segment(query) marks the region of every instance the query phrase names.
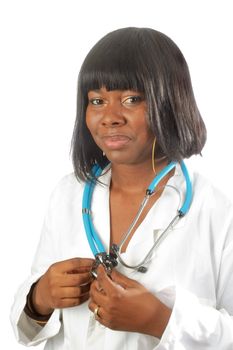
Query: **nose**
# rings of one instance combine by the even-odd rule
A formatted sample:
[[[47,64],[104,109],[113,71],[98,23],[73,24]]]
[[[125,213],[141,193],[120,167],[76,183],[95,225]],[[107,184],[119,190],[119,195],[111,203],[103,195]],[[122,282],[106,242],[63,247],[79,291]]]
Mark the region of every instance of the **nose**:
[[[101,122],[103,126],[108,127],[118,127],[126,124],[126,120],[122,112],[122,108],[121,104],[115,103],[109,103],[106,107],[104,111],[103,117]]]

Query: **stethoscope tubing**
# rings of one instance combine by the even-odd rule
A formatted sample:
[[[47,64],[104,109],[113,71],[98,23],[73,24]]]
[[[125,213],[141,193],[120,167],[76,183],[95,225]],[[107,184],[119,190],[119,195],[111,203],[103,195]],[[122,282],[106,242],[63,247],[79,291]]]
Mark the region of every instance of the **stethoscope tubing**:
[[[135,266],[131,266],[126,264],[120,256],[122,247],[125,242],[129,236],[136,224],[142,212],[148,201],[150,196],[154,194],[156,187],[163,178],[176,166],[177,162],[174,161],[169,163],[154,179],[149,186],[146,192],[146,195],[143,200],[140,206],[135,218],[131,224],[127,232],[124,236],[119,245],[117,246],[118,250],[116,253],[120,262],[127,267],[136,269],[146,262],[152,253],[155,247],[165,238],[166,234],[172,226],[174,226],[175,222],[182,217],[187,213],[191,205],[192,199],[192,184],[189,176],[188,171],[183,160],[180,163],[183,174],[185,178],[186,184],[186,194],[184,202],[182,206],[178,211],[178,213],[172,220],[167,227],[162,233],[159,238],[154,244],[146,256],[141,263]],[[94,227],[93,223],[91,219],[91,201],[97,178],[101,175],[102,169],[97,165],[95,165],[92,170],[93,174],[93,180],[88,181],[85,186],[84,189],[82,204],[82,209],[83,221],[87,237],[91,250],[96,257],[98,254],[105,253],[105,249],[101,240]]]
[[[92,220],[90,219],[91,215],[91,201],[96,181],[97,178],[101,175],[102,171],[101,167],[95,166],[92,171],[93,171],[93,180],[88,182],[85,186],[84,189],[83,199],[82,204],[82,211],[83,221],[86,233],[87,238],[91,249],[95,257],[98,253],[102,253],[106,251],[94,227]]]
[[[181,161],[180,165],[186,181],[186,195],[185,200],[182,206],[179,211],[179,213],[182,217],[183,216],[189,211],[191,205],[192,199],[193,194],[192,185],[188,171],[186,166],[184,162],[185,161]]]

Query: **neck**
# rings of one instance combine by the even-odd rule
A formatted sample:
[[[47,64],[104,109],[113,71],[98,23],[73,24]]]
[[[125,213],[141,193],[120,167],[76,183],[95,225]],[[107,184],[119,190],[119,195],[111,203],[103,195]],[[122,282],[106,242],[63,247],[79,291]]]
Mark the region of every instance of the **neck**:
[[[112,170],[111,189],[121,191],[121,192],[136,193],[142,192],[145,193],[145,191],[158,172],[162,170],[167,164],[167,160],[163,158],[160,162],[156,163],[155,174],[152,168],[151,162],[148,163],[128,165],[118,164],[112,164]]]

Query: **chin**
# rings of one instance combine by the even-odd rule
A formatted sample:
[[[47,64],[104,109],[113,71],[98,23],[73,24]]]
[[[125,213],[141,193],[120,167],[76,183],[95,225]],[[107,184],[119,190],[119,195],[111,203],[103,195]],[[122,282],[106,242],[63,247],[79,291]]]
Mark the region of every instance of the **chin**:
[[[106,155],[106,156],[111,163],[117,165],[130,165],[128,166],[135,165],[144,164],[146,163],[146,159],[136,159],[132,157],[114,156],[108,157],[108,155]],[[151,160],[149,159],[150,164],[151,164]]]

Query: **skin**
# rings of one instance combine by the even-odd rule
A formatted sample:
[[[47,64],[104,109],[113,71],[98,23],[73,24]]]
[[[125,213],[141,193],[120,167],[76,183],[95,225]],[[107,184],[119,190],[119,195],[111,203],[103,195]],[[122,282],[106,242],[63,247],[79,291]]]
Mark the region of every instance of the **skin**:
[[[110,189],[111,242],[118,243],[123,233],[127,230],[133,219],[145,194],[146,188],[155,176],[151,164],[151,153],[154,137],[147,124],[147,106],[143,94],[135,91],[123,91],[119,90],[109,91],[103,89],[88,92],[89,101],[86,113],[86,123],[95,142],[100,147],[112,164],[112,175]],[[92,259],[75,258],[53,264],[37,283],[33,293],[33,304],[38,313],[48,315],[56,308],[63,308],[77,306],[89,299],[89,309],[93,312],[98,307],[98,321],[105,326],[115,330],[137,332],[151,335],[160,338],[164,332],[172,311],[162,303],[141,284],[115,271],[109,277],[101,265],[98,269],[98,277],[94,282],[90,275],[90,271],[93,261]],[[171,172],[161,183],[161,190],[152,196],[138,224],[139,225],[162,192],[162,189],[172,174]],[[156,162],[156,172],[163,168],[167,163],[166,159]],[[123,247],[123,251],[127,249],[130,238]]]
[[[90,91],[88,95],[89,101],[86,114],[86,122],[95,142],[103,151],[112,164],[112,176],[110,190],[111,241],[117,243],[121,240],[122,232],[126,231],[133,219],[145,194],[146,188],[155,176],[151,164],[151,152],[154,139],[147,122],[147,107],[143,94],[133,91],[123,91],[119,90],[109,91],[103,88],[99,90]],[[98,278],[91,284],[89,308],[93,312],[98,306],[98,321],[105,326],[115,330],[137,332],[151,335],[161,338],[171,315],[171,310],[162,303],[140,283],[130,279],[116,271],[112,272],[110,279],[101,265],[98,270]],[[141,218],[140,224],[154,203],[161,194],[162,190],[152,197]],[[167,161],[163,160],[156,164],[156,173],[165,166]],[[162,188],[172,174],[168,174],[161,184]],[[122,251],[127,250],[127,241]]]
[[[98,277],[92,284],[90,294],[91,298],[89,304],[90,310],[94,311],[98,305],[98,313],[97,320],[103,325],[114,330],[143,333],[160,338],[162,335],[170,317],[171,311],[141,284],[134,280],[130,279],[114,270],[111,275],[111,280],[102,266],[98,267]]]
[[[33,306],[38,313],[42,315],[49,315],[56,308],[64,308],[77,306],[89,299],[89,292],[92,279],[90,272],[93,263],[93,259],[73,258],[53,264],[49,268],[45,274],[40,278],[35,287],[33,293]]]
[[[86,113],[86,122],[89,129],[95,142],[103,151],[111,162],[112,172],[110,191],[111,243],[119,243],[123,232],[126,232],[137,212],[149,183],[152,181],[155,175],[152,169],[151,159],[152,147],[155,138],[148,126],[147,119],[147,105],[143,94],[135,91],[123,91],[119,90],[109,91],[103,88],[102,89],[88,92],[89,102]],[[137,227],[143,220],[150,209],[163,191],[158,190],[158,192],[152,196],[139,221]],[[159,172],[167,163],[166,158],[156,163],[156,172]],[[171,173],[161,181],[159,187],[162,189],[172,174]],[[128,242],[126,242],[122,251],[126,250]],[[121,143],[121,138],[125,139],[125,143]],[[119,134],[119,143],[117,138]]]
[[[102,89],[88,92],[88,96],[89,102],[86,113],[86,123],[96,143],[106,154],[108,158],[112,162],[113,166],[118,165],[124,165],[127,167],[144,163],[151,157],[151,147],[154,137],[148,126],[146,119],[146,103],[143,94],[129,90],[123,91],[116,90],[112,91],[108,91],[102,87]],[[111,142],[111,136],[116,137],[119,135],[125,138],[125,144],[110,145],[106,142]]]

